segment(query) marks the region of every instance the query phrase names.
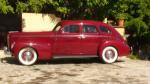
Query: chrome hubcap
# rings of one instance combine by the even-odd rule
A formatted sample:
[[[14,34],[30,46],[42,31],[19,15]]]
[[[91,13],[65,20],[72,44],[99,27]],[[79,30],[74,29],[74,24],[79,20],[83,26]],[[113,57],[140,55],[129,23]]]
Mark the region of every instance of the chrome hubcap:
[[[109,60],[113,59],[115,54],[113,50],[107,50],[105,54],[107,59]]]
[[[30,62],[32,60],[33,56],[32,52],[28,51],[26,51],[25,53],[24,51],[23,58],[26,62]]]

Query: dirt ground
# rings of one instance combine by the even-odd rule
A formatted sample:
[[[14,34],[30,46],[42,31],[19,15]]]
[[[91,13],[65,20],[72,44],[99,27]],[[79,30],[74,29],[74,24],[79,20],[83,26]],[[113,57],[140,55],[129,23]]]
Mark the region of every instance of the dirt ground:
[[[56,59],[49,61],[45,61],[39,62],[32,66],[25,66],[21,65],[9,55],[3,55],[3,51],[0,51],[0,84],[150,84],[150,61],[134,60],[133,60],[126,58],[119,58],[118,62],[117,62],[113,64],[104,64],[100,62],[98,58],[92,58],[64,59]]]

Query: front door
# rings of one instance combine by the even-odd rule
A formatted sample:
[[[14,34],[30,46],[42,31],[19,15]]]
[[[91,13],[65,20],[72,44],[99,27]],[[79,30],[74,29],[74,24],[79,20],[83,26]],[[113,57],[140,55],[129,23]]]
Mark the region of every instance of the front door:
[[[80,47],[81,43],[80,45],[81,41],[80,36],[80,26],[76,24],[71,24],[73,25],[67,25],[63,27],[61,31],[57,33],[56,40],[54,46],[55,44],[54,48],[55,48],[54,54],[57,55],[75,55],[80,53],[81,52],[80,49],[81,51]]]

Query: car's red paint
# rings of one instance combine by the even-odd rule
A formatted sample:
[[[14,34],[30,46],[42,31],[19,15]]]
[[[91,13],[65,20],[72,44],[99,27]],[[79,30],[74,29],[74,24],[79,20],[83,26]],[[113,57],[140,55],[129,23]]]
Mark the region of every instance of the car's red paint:
[[[83,20],[74,20],[76,21],[70,20],[65,20],[61,22],[61,27],[58,31],[40,32],[10,32],[8,35],[8,44],[9,48],[13,55],[13,57],[14,55],[17,59],[18,53],[22,48],[29,47],[31,47],[36,50],[36,51],[38,54],[38,59],[41,60],[45,60],[50,59],[54,56],[56,55],[58,56],[67,55],[65,56],[74,55],[78,56],[83,55],[101,55],[103,49],[108,46],[111,46],[116,48],[118,52],[119,56],[125,56],[129,55],[130,51],[130,49],[118,32],[112,27],[104,23],[95,21]],[[63,28],[68,25],[77,25],[81,28],[80,29],[78,33],[65,33]],[[83,25],[91,25],[95,27],[96,27],[97,32],[91,33],[84,33],[83,30]],[[107,28],[111,31],[110,33],[106,33],[99,30],[100,25],[101,26],[103,26]]]

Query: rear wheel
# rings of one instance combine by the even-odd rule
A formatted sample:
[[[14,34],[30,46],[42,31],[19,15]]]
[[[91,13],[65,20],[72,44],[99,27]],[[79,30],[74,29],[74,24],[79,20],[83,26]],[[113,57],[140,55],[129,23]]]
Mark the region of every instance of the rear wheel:
[[[105,47],[102,52],[102,57],[101,57],[104,63],[113,63],[117,60],[118,56],[118,52],[117,51],[114,47],[108,46],[109,47]]]
[[[38,57],[36,52],[33,48],[27,47],[28,48],[24,48],[19,51],[18,58],[20,63],[24,65],[31,65],[35,63],[37,61]]]

